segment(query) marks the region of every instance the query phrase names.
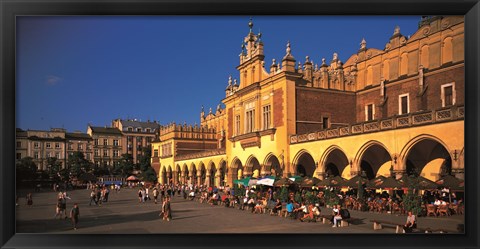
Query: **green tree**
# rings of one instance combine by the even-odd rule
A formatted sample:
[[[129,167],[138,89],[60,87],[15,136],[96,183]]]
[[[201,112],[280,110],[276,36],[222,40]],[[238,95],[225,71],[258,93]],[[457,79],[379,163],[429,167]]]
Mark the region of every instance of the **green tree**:
[[[404,207],[406,211],[412,211],[413,215],[418,215],[420,214],[422,210],[421,203],[421,197],[418,192],[419,183],[419,179],[417,174],[413,174],[410,176],[404,176],[407,180],[408,190],[406,195],[404,196],[403,201]]]
[[[56,181],[60,180],[61,178],[60,172],[62,164],[56,157],[51,157],[47,158],[47,171],[50,178]]]
[[[157,175],[155,171],[151,166],[151,148],[149,147],[143,147],[142,150],[143,154],[139,157],[139,161],[138,168],[142,171],[141,176],[143,180],[152,182],[156,182],[157,178]]]
[[[132,173],[134,169],[133,157],[131,154],[125,153],[127,154],[122,154],[122,156],[119,164],[116,165],[114,169],[114,173],[117,174],[121,175],[125,177],[132,174]]]
[[[20,185],[22,182],[27,181],[31,181],[35,179],[36,177],[37,167],[35,163],[33,162],[33,158],[29,157],[23,157],[16,165],[16,179],[17,185]]]
[[[85,159],[83,152],[73,152],[69,157],[67,163],[67,168],[69,169],[69,173],[70,173],[74,176],[78,176],[84,173],[92,171],[91,170],[91,162]]]

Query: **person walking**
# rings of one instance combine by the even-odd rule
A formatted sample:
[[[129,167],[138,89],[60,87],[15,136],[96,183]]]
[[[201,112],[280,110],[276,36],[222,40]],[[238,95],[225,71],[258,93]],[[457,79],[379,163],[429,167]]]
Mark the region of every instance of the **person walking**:
[[[159,192],[157,188],[155,187],[153,190],[154,203],[157,204],[157,200]]]
[[[96,200],[96,194],[94,190],[92,190],[90,194],[90,201],[89,206],[91,206],[92,202],[92,200],[95,204],[96,205],[98,204]]]
[[[74,231],[75,230],[77,229],[77,225],[79,216],[79,208],[77,203],[74,203],[73,207],[70,212],[70,216],[72,223]]]
[[[28,193],[26,197],[27,203],[28,206],[32,206],[33,205],[33,201],[32,194],[30,193]]]
[[[167,221],[170,221],[172,219],[171,208],[170,201],[170,197],[167,197],[166,200],[164,208],[164,216]]]

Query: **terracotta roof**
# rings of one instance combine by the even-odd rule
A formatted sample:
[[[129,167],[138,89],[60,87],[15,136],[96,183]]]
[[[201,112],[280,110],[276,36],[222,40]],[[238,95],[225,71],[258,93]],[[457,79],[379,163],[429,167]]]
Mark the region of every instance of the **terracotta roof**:
[[[90,127],[94,133],[102,133],[115,134],[122,135],[121,131],[116,128],[106,127],[98,127],[90,126]]]

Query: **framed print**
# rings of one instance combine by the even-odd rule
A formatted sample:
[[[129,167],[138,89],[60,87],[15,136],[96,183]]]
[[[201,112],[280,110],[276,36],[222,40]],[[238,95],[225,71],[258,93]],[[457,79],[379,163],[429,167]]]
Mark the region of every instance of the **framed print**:
[[[2,1],[2,136],[1,248],[98,247],[158,248],[217,247],[290,248],[313,247],[369,248],[373,246],[396,248],[436,247],[455,248],[478,248],[478,206],[478,127],[478,39],[479,1],[456,2],[423,0],[415,3],[395,2],[319,1],[284,2],[152,1],[141,2],[129,1]]]

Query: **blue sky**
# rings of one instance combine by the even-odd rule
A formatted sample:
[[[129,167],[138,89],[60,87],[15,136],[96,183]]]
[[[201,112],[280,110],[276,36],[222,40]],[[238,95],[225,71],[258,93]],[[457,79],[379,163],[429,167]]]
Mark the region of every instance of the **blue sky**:
[[[88,122],[96,126],[110,125],[111,120],[118,118],[136,118],[143,121],[156,120],[163,124],[173,122],[199,123],[201,106],[214,109],[224,97],[229,74],[238,79],[237,69],[242,41],[249,31],[249,16],[97,16],[29,17],[17,17],[16,123],[18,128],[27,129],[47,130],[54,127],[62,127],[70,131],[78,130],[86,132]],[[285,54],[286,42],[290,41],[293,55],[297,61],[304,62],[307,55],[316,63],[320,64],[323,57],[330,61],[333,53],[337,52],[340,60],[345,61],[358,50],[362,38],[366,39],[367,47],[383,49],[398,24],[403,35],[408,36],[416,32],[419,16],[253,16],[253,31],[262,33],[267,69],[274,57],[278,62]]]

